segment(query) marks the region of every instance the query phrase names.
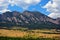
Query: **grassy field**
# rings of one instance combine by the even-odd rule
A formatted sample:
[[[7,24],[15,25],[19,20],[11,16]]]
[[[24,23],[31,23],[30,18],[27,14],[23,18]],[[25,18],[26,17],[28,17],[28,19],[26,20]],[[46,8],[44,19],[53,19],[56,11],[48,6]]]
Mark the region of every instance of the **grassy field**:
[[[0,40],[60,40],[60,32],[56,32],[55,29],[47,30],[49,29],[44,29],[36,30],[38,29],[34,30],[30,30],[22,28],[22,29],[17,30],[15,29],[7,30],[9,29],[0,29]]]

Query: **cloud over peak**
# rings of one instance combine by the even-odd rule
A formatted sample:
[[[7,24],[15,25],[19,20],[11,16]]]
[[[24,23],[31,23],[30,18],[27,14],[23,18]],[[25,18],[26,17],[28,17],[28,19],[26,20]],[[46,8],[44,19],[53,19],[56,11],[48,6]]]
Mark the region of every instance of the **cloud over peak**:
[[[50,1],[43,7],[48,9],[46,10],[50,12],[52,13],[48,15],[48,16],[52,18],[56,18],[60,17],[60,0],[52,0]]]

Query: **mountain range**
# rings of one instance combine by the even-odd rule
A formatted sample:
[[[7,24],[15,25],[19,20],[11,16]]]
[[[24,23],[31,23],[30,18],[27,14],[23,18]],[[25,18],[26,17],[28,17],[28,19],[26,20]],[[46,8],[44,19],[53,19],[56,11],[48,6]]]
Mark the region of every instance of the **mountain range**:
[[[2,27],[6,27],[4,26],[9,27],[17,26],[22,27],[27,27],[31,29],[35,29],[46,28],[51,29],[49,28],[53,29],[56,28],[60,29],[60,18],[54,19],[51,18],[37,11],[25,11],[21,13],[16,11],[11,12],[7,11],[7,12],[0,14],[0,29]]]

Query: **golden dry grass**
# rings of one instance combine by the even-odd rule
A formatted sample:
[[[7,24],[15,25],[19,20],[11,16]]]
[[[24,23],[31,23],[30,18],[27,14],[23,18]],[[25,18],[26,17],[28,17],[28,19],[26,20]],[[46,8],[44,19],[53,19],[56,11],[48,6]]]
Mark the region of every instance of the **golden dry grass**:
[[[43,38],[60,38],[60,34],[47,34],[42,32],[55,32],[51,30],[30,30],[26,31],[16,30],[12,30],[0,29],[0,36],[9,37],[23,37],[21,38],[25,37],[29,37],[38,38],[38,37]]]

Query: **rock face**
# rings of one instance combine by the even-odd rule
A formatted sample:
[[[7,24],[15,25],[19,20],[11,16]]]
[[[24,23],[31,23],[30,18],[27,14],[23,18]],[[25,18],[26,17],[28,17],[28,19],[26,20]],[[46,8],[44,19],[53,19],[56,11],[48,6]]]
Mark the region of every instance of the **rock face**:
[[[19,26],[31,28],[60,28],[59,25],[60,27],[59,23],[60,25],[60,18],[54,19],[51,18],[45,15],[40,13],[41,12],[34,11],[36,12],[25,11],[22,13],[14,11],[12,12],[6,12],[2,14],[0,14],[0,26],[5,27],[3,26],[10,27],[15,26]]]

